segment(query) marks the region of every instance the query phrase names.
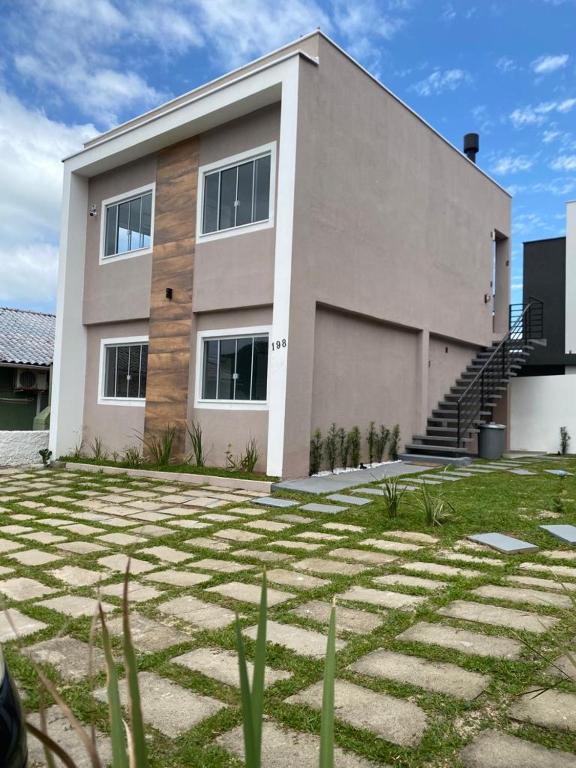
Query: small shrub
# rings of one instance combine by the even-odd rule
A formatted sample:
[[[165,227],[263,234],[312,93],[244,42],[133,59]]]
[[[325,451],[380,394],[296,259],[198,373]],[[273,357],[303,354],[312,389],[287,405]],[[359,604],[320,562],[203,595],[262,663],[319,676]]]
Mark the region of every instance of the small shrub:
[[[321,467],[322,454],[323,442],[320,429],[317,429],[314,433],[310,443],[310,475],[313,475],[319,472]]]
[[[201,426],[197,421],[192,421],[191,424],[186,427],[190,439],[192,450],[189,459],[193,458],[195,467],[205,467],[205,456],[203,444],[203,431]]]
[[[83,457],[84,442],[82,439],[80,442],[76,444],[74,448],[72,453],[72,457],[75,459],[79,459]]]
[[[399,460],[398,459],[400,444],[400,428],[397,423],[392,429],[390,433],[389,440],[389,446],[388,450],[390,459],[393,461]]]
[[[566,511],[566,492],[563,486],[564,475],[559,476],[559,485],[557,493],[553,498],[551,507],[553,512],[560,514],[564,514]]]
[[[102,440],[99,436],[95,436],[90,446],[93,456],[96,461],[101,461],[106,459],[108,454],[107,450],[105,448]]]
[[[360,462],[361,440],[361,434],[358,426],[354,426],[348,433],[347,437],[351,464],[354,468],[358,467]]]
[[[137,468],[141,466],[143,462],[143,458],[139,448],[134,446],[129,446],[124,450],[123,461],[130,468]]]
[[[334,422],[329,429],[324,442],[324,454],[329,469],[333,473],[335,468],[337,455],[338,441],[337,437],[338,431]]]
[[[111,454],[111,459],[115,464],[119,463],[120,458],[120,454],[118,451],[114,450],[113,450]]]
[[[566,427],[560,427],[560,453],[565,456],[568,453],[571,440],[571,437]]]
[[[42,460],[43,466],[47,466],[50,464],[50,460],[52,455],[52,451],[51,451],[47,448],[39,450],[39,456],[40,454]]]
[[[393,519],[398,517],[399,510],[401,501],[405,491],[400,488],[397,478],[387,478],[382,486],[384,494],[383,498],[384,502],[384,507],[386,514],[389,519]]]
[[[384,456],[386,448],[390,434],[390,430],[387,429],[384,425],[380,425],[379,431],[376,437],[375,451],[376,461],[381,462],[383,461]]]
[[[249,473],[253,472],[259,457],[259,452],[255,438],[251,437],[248,441],[244,452],[237,455],[232,454],[232,447],[229,443],[226,452],[226,466],[230,469]]]
[[[338,429],[337,438],[338,455],[340,464],[341,467],[345,469],[348,464],[349,447],[347,439],[347,435],[345,429],[341,427]]]
[[[370,421],[369,428],[367,434],[368,458],[369,464],[373,464],[376,453],[376,450],[378,435],[376,431],[374,421]]]
[[[140,435],[144,449],[144,454],[150,459],[151,463],[157,466],[168,466],[172,461],[172,457],[177,431],[175,426],[169,425],[158,434]]]
[[[433,527],[441,526],[451,518],[455,512],[455,508],[439,494],[432,494],[428,489],[427,485],[423,483],[419,490],[419,494],[416,498],[416,502],[423,513],[426,525]]]

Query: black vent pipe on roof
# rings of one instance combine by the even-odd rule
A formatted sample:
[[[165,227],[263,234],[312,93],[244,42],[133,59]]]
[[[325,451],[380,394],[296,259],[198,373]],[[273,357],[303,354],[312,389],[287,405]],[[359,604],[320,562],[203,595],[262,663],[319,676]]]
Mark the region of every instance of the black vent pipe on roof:
[[[479,135],[476,133],[468,133],[464,135],[463,152],[472,162],[476,163],[476,156],[479,150]]]

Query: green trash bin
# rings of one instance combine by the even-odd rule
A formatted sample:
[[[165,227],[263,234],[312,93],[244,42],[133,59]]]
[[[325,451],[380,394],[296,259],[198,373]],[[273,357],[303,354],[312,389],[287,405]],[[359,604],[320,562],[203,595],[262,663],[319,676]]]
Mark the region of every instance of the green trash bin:
[[[479,429],[478,445],[480,458],[492,460],[497,459],[501,459],[505,449],[506,429],[506,425],[499,424],[493,422],[485,424],[482,424]]]

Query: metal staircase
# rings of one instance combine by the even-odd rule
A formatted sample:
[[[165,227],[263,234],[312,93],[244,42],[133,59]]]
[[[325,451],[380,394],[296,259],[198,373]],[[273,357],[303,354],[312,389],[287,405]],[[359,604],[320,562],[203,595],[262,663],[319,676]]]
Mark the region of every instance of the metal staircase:
[[[479,425],[491,421],[494,407],[507,390],[510,379],[518,373],[536,345],[546,345],[543,335],[543,302],[531,296],[526,303],[511,305],[509,315],[509,331],[502,340],[480,350],[429,417],[425,434],[414,435],[412,442],[406,446],[407,458],[415,459],[417,454],[423,458],[437,457],[441,459],[463,457],[473,453],[473,446]]]

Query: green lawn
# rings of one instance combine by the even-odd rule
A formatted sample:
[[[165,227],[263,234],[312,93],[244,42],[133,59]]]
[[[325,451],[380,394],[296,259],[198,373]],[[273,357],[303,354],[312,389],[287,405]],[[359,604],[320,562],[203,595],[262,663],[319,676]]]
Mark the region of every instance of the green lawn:
[[[433,593],[412,587],[386,586],[388,590],[426,596],[428,600],[413,613],[388,609],[381,627],[366,635],[343,635],[349,644],[337,655],[337,676],[369,689],[416,702],[428,715],[428,728],[418,747],[400,747],[337,720],[336,743],[377,764],[413,768],[459,766],[458,750],[484,728],[495,728],[550,747],[574,751],[574,735],[515,723],[506,714],[515,697],[534,685],[547,685],[546,663],[539,654],[557,656],[557,649],[575,635],[576,623],[570,612],[525,605],[526,611],[563,618],[557,628],[543,635],[520,634],[530,645],[519,662],[482,658],[435,646],[401,642],[395,637],[417,621],[439,622],[437,609],[457,599],[484,601],[470,595],[470,591],[483,584],[506,585],[505,577],[519,572],[519,562],[576,566],[573,561],[553,560],[540,554],[502,557],[504,565],[460,564],[481,571],[481,576],[449,578],[449,588]],[[399,566],[410,561],[443,562],[439,551],[451,548],[468,533],[498,531],[525,538],[547,550],[565,550],[568,557],[573,553],[538,527],[547,522],[575,523],[576,477],[561,479],[543,472],[547,468],[563,468],[576,473],[576,458],[526,464],[537,475],[524,477],[501,471],[437,485],[430,492],[440,492],[456,512],[442,528],[426,528],[411,492],[405,494],[398,519],[386,519],[382,498],[333,516],[288,510],[263,510],[260,519],[273,520],[284,513],[304,514],[314,522],[295,525],[282,534],[267,534],[256,542],[237,545],[243,549],[283,551],[273,543],[309,531],[328,532],[323,524],[336,522],[363,526],[364,532],[350,532],[342,542],[325,542],[316,552],[292,552],[293,557],[322,557],[334,547],[365,548],[359,542],[397,530],[425,532],[439,537],[438,545],[402,554],[397,562],[353,576],[332,575],[327,586],[299,592],[293,600],[270,609],[270,619],[325,632],[327,627],[289,613],[292,608],[313,599],[328,600],[355,584],[374,588],[373,577],[387,573],[402,573]],[[140,670],[151,670],[186,688],[222,701],[229,706],[173,740],[150,728],[150,745],[153,766],[220,768],[241,764],[213,742],[218,735],[239,724],[239,690],[172,663],[171,658],[198,647],[236,648],[233,624],[219,631],[194,631],[189,641],[160,652],[139,655]],[[67,589],[49,572],[65,564],[100,570],[97,560],[104,554],[124,552],[163,567],[155,559],[137,553],[145,546],[166,545],[196,555],[187,565],[164,565],[179,570],[194,570],[194,561],[205,556],[259,565],[256,570],[232,574],[214,574],[212,580],[184,592],[241,612],[243,626],[255,625],[258,607],[206,592],[206,588],[235,580],[258,585],[261,566],[253,557],[216,553],[194,546],[190,539],[209,536],[225,528],[242,528],[250,519],[236,515],[237,522],[217,522],[204,530],[169,529],[163,537],[125,547],[110,547],[110,552],[78,556],[67,554],[64,561],[35,568],[19,565],[6,555],[0,554],[0,565],[14,569],[8,577],[27,576],[64,592],[95,597],[95,587]],[[168,483],[125,479],[119,483],[104,475],[54,471],[33,475],[52,482],[50,488],[34,490],[30,480],[0,476],[0,526],[18,524],[13,515],[32,515],[20,524],[41,531],[60,532],[37,521],[53,514],[21,505],[25,500],[59,509],[59,515],[75,523],[84,490],[111,494],[112,488],[147,490],[162,496]],[[346,668],[354,661],[378,647],[447,662],[491,676],[491,686],[475,700],[466,702],[410,685],[359,675]],[[318,734],[321,716],[310,708],[284,703],[289,696],[322,679],[324,663],[275,645],[269,648],[268,664],[290,672],[292,677],[267,688],[265,710],[271,719],[300,731]],[[21,643],[28,646],[61,633],[89,641],[90,618],[70,619],[38,605],[37,599],[8,604],[49,626]],[[92,698],[88,682],[65,683],[52,667],[45,668],[79,718],[107,733],[106,708]],[[37,710],[42,695],[33,666],[14,642],[6,644],[5,653],[29,711]],[[163,589],[161,596],[138,605],[137,612],[158,619],[158,605],[183,593],[181,588],[155,584]],[[518,636],[508,629],[452,620],[448,623],[488,635]],[[214,510],[193,510],[190,519],[212,512],[227,514],[230,508],[254,506],[240,499]],[[565,510],[558,519],[547,519],[560,496]],[[282,496],[306,503],[321,498],[285,492]],[[47,552],[58,552],[57,545],[26,544]],[[2,491],[16,481],[33,490]],[[348,602],[347,606],[382,614],[377,608]],[[121,574],[105,573],[107,584],[122,580]],[[525,606],[490,599],[490,603],[519,609]],[[1,538],[21,543],[20,536],[1,532]],[[124,530],[93,522],[106,533]],[[69,502],[47,500],[55,494],[68,496]],[[67,535],[68,540],[90,540],[89,536]],[[574,685],[561,681],[560,688],[574,692]],[[526,573],[531,576],[553,578],[547,573]],[[247,640],[248,653],[252,656],[254,644]],[[269,565],[289,569],[289,562]],[[464,551],[482,558],[483,552]],[[173,625],[185,628],[178,620],[170,620]],[[170,520],[150,524],[169,525]],[[120,605],[114,597],[105,600]],[[499,556],[486,550],[487,557]]]

